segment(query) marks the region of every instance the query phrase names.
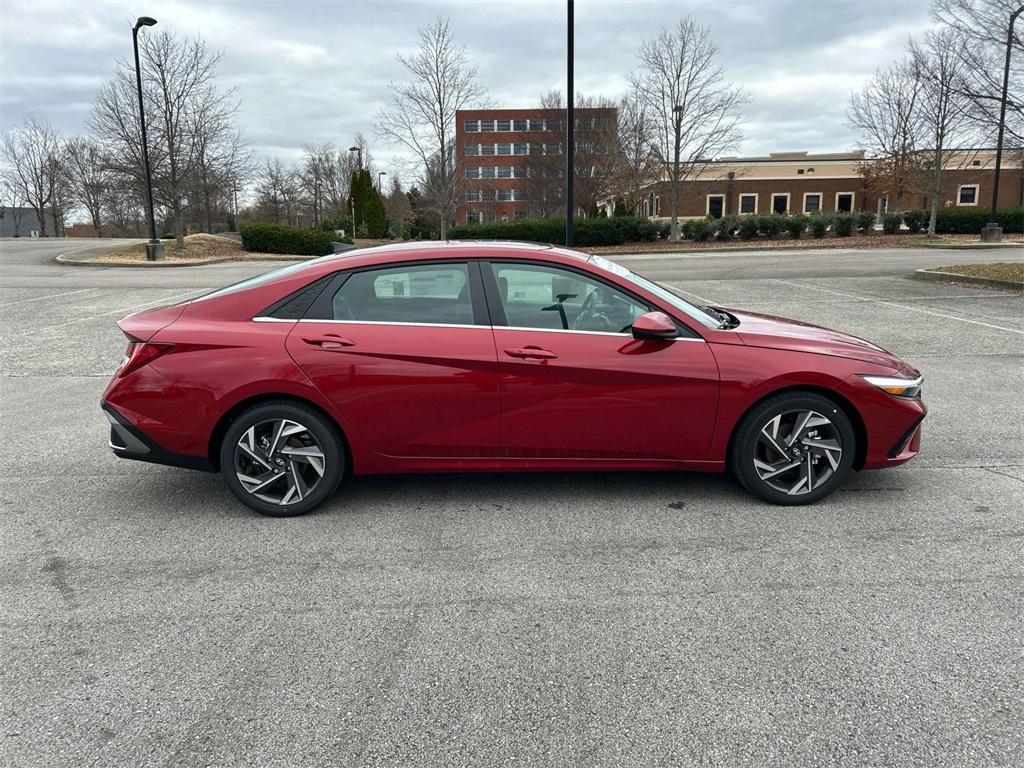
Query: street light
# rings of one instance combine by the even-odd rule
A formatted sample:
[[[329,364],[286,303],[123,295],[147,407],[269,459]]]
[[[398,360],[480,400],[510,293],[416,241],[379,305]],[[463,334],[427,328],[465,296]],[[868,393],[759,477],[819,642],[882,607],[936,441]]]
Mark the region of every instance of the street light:
[[[1014,35],[1014,24],[1017,18],[1024,10],[1023,4],[1010,14],[1008,28],[1000,113],[1000,118],[998,126],[997,143],[990,220],[981,233],[982,242],[1001,242],[1002,230],[997,221],[997,209],[1006,109],[1007,105],[1011,55]]]
[[[382,171],[379,171],[377,175],[378,177],[378,191],[382,193],[381,178],[382,176],[387,175],[387,173]]]
[[[354,196],[352,193],[352,189],[353,185],[350,182],[350,203],[352,219],[352,236],[354,239],[357,228]],[[362,170],[361,149],[359,146],[351,146],[348,151],[357,153],[357,164],[358,168],[357,172]]]
[[[574,104],[574,13],[573,0],[567,0],[567,61],[566,142],[565,217],[565,246],[572,247],[574,238],[574,160],[575,142],[574,133],[575,129]]]
[[[138,18],[132,30],[135,68],[136,73],[141,129],[142,149],[146,178],[147,202],[150,230],[150,241],[146,244],[147,260],[152,261],[164,260],[163,244],[157,239],[154,211],[152,178],[148,150],[148,145],[142,88],[138,44],[138,32],[141,27],[150,27],[156,25],[157,21],[151,17],[143,16]]]

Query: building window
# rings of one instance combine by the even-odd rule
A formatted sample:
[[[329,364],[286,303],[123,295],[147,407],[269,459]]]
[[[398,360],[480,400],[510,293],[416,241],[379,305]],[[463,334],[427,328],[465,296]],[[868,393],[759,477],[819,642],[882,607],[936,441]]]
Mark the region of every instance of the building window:
[[[836,193],[835,206],[835,210],[839,212],[853,212],[855,197],[855,192],[840,192]]]
[[[513,144],[513,154],[518,155],[525,155],[529,153],[529,144],[523,143],[518,144]]]
[[[480,199],[480,191],[473,189],[467,189],[466,192],[466,202],[478,202]]]
[[[485,132],[493,132],[495,128],[494,127],[494,120],[480,120],[480,131]]]
[[[516,200],[516,191],[513,189],[503,189],[497,191],[497,200],[501,202],[508,202]]]
[[[797,169],[796,173],[798,174],[796,175],[804,175],[805,171],[804,169]]]
[[[506,132],[511,131],[511,120],[496,120],[496,130],[500,132]]]
[[[512,144],[506,143],[497,144],[497,155],[512,155]]]
[[[790,193],[772,193],[772,204],[771,209],[772,213],[781,214],[785,214],[789,213]]]
[[[750,193],[748,194],[739,194],[739,214],[753,214],[757,213],[758,193]]]
[[[481,170],[480,167],[467,166],[465,170],[465,177],[468,179],[475,179],[480,178],[480,174]]]
[[[486,167],[480,167],[480,178],[489,179],[495,178],[495,167],[491,166]]]
[[[706,201],[706,214],[714,219],[718,219],[722,218],[724,211],[724,206],[725,196],[721,194],[708,194]]]
[[[978,198],[979,184],[970,184],[968,185],[961,185],[958,187],[957,200],[957,206],[976,206],[978,203]]]
[[[544,131],[544,119],[529,119],[529,130],[534,131]]]
[[[654,216],[660,216],[660,196],[655,196],[654,201]]]
[[[517,132],[522,132],[527,131],[528,121],[524,119],[518,119],[513,121],[513,130]]]
[[[480,144],[467,144],[465,147],[465,156],[476,156],[480,154]]]
[[[479,214],[474,211],[469,211],[466,215],[466,220],[467,224],[475,224],[479,223]]]
[[[512,166],[499,166],[496,168],[497,174],[497,178],[512,178],[514,169]]]
[[[821,193],[804,193],[803,200],[803,212],[808,213],[821,212]]]
[[[479,120],[468,120],[464,122],[464,130],[467,132],[475,132],[479,131]]]

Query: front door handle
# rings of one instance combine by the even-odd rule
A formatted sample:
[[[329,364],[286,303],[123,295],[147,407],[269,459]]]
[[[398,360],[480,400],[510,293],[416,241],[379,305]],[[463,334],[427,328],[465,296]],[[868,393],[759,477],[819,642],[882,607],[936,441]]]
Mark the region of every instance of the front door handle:
[[[302,339],[306,344],[327,350],[338,349],[345,347],[355,346],[355,342],[349,339],[338,336],[335,334],[327,334],[322,336],[310,337],[303,336]]]
[[[506,348],[504,351],[507,356],[526,359],[534,358],[537,359],[554,359],[558,357],[555,353],[537,346],[530,345],[522,348]]]

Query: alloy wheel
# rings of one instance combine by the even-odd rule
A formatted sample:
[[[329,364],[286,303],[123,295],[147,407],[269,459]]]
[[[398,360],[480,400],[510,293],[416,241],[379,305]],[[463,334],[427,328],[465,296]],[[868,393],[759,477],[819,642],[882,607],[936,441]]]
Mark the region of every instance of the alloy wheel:
[[[272,419],[256,423],[243,432],[235,447],[234,466],[237,478],[246,492],[265,502],[285,507],[300,502],[315,490],[324,476],[325,462],[323,448],[310,430],[304,425],[291,419]]]
[[[828,418],[815,410],[799,409],[776,414],[763,425],[755,443],[753,463],[759,479],[777,491],[792,496],[806,495],[830,480],[839,468],[843,452],[842,437],[838,427]]]

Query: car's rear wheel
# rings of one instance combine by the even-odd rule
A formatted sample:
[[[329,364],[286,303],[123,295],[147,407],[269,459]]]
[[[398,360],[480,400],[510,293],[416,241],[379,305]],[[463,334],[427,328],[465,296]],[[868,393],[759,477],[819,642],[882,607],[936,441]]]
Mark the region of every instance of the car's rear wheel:
[[[849,419],[838,405],[824,396],[807,392],[787,392],[767,399],[745,416],[735,435],[730,458],[733,471],[743,486],[752,493],[772,503],[787,505],[810,504],[833,493],[844,481],[851,471],[855,453],[855,434]]]
[[[316,410],[296,403],[272,402],[255,406],[240,414],[227,429],[220,448],[220,464],[227,486],[242,503],[261,514],[280,517],[301,515],[316,508],[336,490],[345,470],[345,454],[338,429]]]

